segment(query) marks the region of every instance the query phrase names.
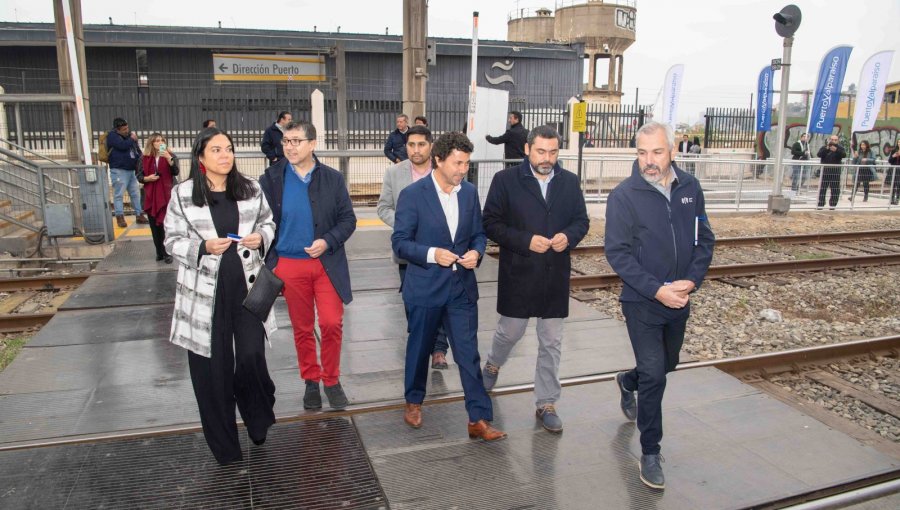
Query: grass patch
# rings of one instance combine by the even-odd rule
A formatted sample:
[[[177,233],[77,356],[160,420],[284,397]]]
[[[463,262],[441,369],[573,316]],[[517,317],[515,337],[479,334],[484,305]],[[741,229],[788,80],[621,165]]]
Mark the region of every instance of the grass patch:
[[[0,338],[0,373],[13,361],[27,341],[28,337],[8,337],[6,338]]]
[[[795,256],[796,260],[811,260],[826,259],[831,258],[835,255],[829,253],[817,252],[810,252],[806,253],[802,253]]]

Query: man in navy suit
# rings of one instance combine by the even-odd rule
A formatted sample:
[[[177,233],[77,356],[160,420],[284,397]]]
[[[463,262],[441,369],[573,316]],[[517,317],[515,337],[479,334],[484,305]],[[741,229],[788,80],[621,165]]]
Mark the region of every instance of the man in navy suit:
[[[473,145],[463,133],[451,132],[439,137],[432,148],[433,170],[430,176],[419,180],[404,189],[397,200],[392,246],[395,254],[409,263],[402,287],[402,295],[409,314],[409,334],[405,364],[405,422],[415,429],[422,426],[421,406],[425,396],[429,357],[433,349],[436,330],[441,323],[448,335],[461,378],[469,420],[468,433],[470,437],[491,441],[505,438],[507,434],[492,427],[492,403],[483,385],[477,341],[477,311],[478,289],[474,272],[486,247],[486,237],[483,230],[481,210],[476,188],[463,180],[468,170]]]

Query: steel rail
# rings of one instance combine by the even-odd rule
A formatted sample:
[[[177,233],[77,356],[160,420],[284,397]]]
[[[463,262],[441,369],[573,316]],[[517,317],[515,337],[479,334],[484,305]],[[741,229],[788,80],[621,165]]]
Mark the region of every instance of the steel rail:
[[[776,352],[720,359],[684,362],[677,365],[676,370],[687,370],[711,367],[720,369],[729,373],[741,370],[756,370],[760,368],[818,362],[870,353],[892,353],[900,356],[900,335],[898,335]],[[0,452],[32,448],[149,437],[196,432],[203,430],[198,422],[114,432],[87,434],[0,444]],[[351,416],[391,410],[402,410],[406,404],[402,398],[352,405],[338,412],[333,410],[281,415],[276,416],[278,423],[318,420],[339,416]],[[617,371],[561,378],[561,385],[565,387],[611,381],[615,379]],[[494,396],[509,395],[533,391],[533,383],[497,387],[490,393]],[[424,402],[425,406],[462,401],[465,395],[460,391],[431,398]]]
[[[0,333],[9,333],[25,331],[29,329],[42,327],[51,320],[55,313],[15,314],[8,314],[0,315]]]
[[[4,292],[26,290],[51,290],[58,289],[62,287],[81,285],[92,274],[79,274],[77,275],[55,275],[34,277],[16,278],[4,278],[0,279],[0,291]]]
[[[900,230],[872,230],[868,231],[824,233],[796,234],[775,236],[729,237],[716,239],[716,247],[725,247],[752,246],[773,243],[780,245],[822,243],[870,240],[891,239],[900,238]],[[581,245],[571,251],[573,255],[605,255],[605,249],[603,245]]]
[[[845,269],[871,266],[900,264],[900,253],[888,254],[801,260],[710,266],[705,279],[714,279],[728,277],[744,277],[784,273],[821,271],[832,269]],[[616,273],[603,273],[592,275],[574,275],[570,277],[571,287],[575,289],[588,290],[606,288],[622,283],[620,279]]]

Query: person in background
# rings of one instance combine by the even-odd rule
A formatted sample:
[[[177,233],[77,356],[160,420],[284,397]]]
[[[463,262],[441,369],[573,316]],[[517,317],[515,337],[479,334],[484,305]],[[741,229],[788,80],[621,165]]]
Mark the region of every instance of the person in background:
[[[699,137],[695,136],[689,150],[689,156],[692,158],[699,158],[702,151],[702,147],[700,143]],[[693,161],[687,162],[687,171],[692,175],[696,175],[696,168],[697,164]]]
[[[109,171],[114,193],[114,212],[118,227],[123,228],[128,226],[124,218],[124,191],[128,191],[135,214],[137,223],[145,224],[149,222],[143,212],[140,196],[139,184],[135,175],[135,169],[141,157],[141,151],[138,145],[137,135],[131,131],[127,121],[121,118],[117,118],[113,120],[114,128],[107,134],[106,143],[109,150]]]
[[[829,165],[823,167],[820,187],[818,199],[817,209],[822,209],[825,204],[826,193],[829,189],[831,193],[829,200],[830,209],[834,210],[838,203],[840,191],[841,163],[846,156],[844,149],[839,145],[839,139],[837,135],[831,135],[827,144],[820,148],[817,155],[823,165]]]
[[[231,136],[217,128],[209,128],[199,133],[192,147],[190,178],[174,187],[165,217],[165,247],[179,265],[170,341],[188,350],[189,372],[198,406],[204,437],[217,462],[223,466],[243,459],[236,420],[236,405],[251,442],[260,446],[266,441],[268,430],[274,423],[275,386],[267,369],[264,339],[276,330],[274,309],[263,323],[241,305],[264,262],[264,255],[272,246],[276,234],[272,212],[257,182],[241,174],[236,167]],[[238,242],[229,236],[241,237]]]
[[[870,189],[870,182],[875,179],[874,170],[872,166],[860,166],[857,170],[853,193],[847,200],[853,201],[861,184],[864,192],[863,202],[867,202]],[[860,142],[858,151],[854,154],[853,165],[874,165],[876,161],[875,155],[870,146],[869,142],[864,140]]]
[[[885,183],[890,183],[891,187],[890,203],[893,205],[898,205],[898,201],[900,201],[900,142],[892,149],[888,161],[891,166],[886,173]]]
[[[662,402],[669,372],[676,369],[690,311],[691,295],[703,282],[712,258],[715,240],[706,215],[704,194],[697,180],[672,164],[676,154],[671,126],[649,121],[637,131],[637,155],[631,176],[617,185],[608,197],[604,243],[608,262],[623,282],[620,300],[636,362],[634,369],[618,373],[615,378],[620,394],[620,407],[627,420],[637,420],[642,455],[639,462],[640,480],[651,488],[665,488],[660,442],[663,436]]]
[[[216,121],[213,119],[208,119],[204,121],[202,125],[203,129],[205,129],[211,127],[217,127]]]
[[[432,170],[431,150],[433,141],[432,135],[426,126],[416,124],[409,128],[407,135],[407,153],[410,158],[393,165],[386,170],[381,193],[377,205],[377,212],[381,221],[393,228],[397,201],[402,190],[412,183],[429,176]],[[432,369],[444,370],[449,368],[446,357],[449,346],[443,327],[439,326],[435,339],[431,365]],[[401,290],[409,262],[398,258],[392,253],[392,260],[398,264],[401,286]],[[408,321],[408,310],[404,309],[406,313]]]
[[[175,182],[175,178],[179,172],[177,156],[168,148],[165,138],[159,133],[153,133],[148,138],[144,148],[143,155],[135,170],[137,180],[144,185],[144,210],[148,216],[149,224],[156,252],[156,261],[163,261],[167,264],[171,264],[174,258],[165,251],[164,240],[165,236],[164,225],[165,214],[171,197],[171,192]]]
[[[390,133],[385,143],[384,150],[385,156],[394,164],[399,163],[404,160],[408,159],[406,149],[408,125],[408,116],[405,114],[400,114],[395,118],[396,129]]]
[[[692,145],[687,134],[682,136],[682,140],[679,144],[678,148],[678,152],[682,157],[686,157],[690,153],[690,149]]]
[[[517,111],[511,111],[508,116],[509,127],[504,134],[498,137],[494,137],[486,134],[485,138],[488,142],[494,145],[504,144],[504,159],[509,160],[516,160],[507,162],[506,166],[518,166],[522,160],[526,157],[525,148],[525,144],[527,143],[528,131],[522,124],[522,114]]]
[[[261,150],[266,155],[269,165],[273,165],[284,158],[284,152],[281,142],[283,135],[284,127],[292,122],[292,114],[288,111],[281,111],[278,115],[276,122],[265,130],[264,134],[261,141]]]
[[[808,135],[804,132],[797,141],[791,147],[792,160],[805,161],[810,160],[810,152],[808,142]],[[792,169],[791,186],[792,191],[798,192],[801,185],[805,185],[806,181],[808,177],[803,175],[803,165],[793,165]]]
[[[321,163],[315,155],[317,136],[315,127],[308,122],[287,123],[281,142],[284,146],[285,159],[266,169],[260,180],[261,187],[272,206],[277,231],[273,247],[266,254],[267,264],[284,283],[284,294],[292,326],[300,374],[306,385],[303,402],[304,409],[318,409],[322,407],[320,382],[332,409],[344,409],[349,403],[339,380],[344,306],[353,300],[345,244],[356,229],[356,219],[344,177],[339,171]],[[319,344],[321,356],[317,355],[317,342],[313,332],[317,312],[321,338]]]
[[[416,116],[414,120],[414,125],[420,125],[426,127],[428,127],[428,122],[426,117],[424,116]]]

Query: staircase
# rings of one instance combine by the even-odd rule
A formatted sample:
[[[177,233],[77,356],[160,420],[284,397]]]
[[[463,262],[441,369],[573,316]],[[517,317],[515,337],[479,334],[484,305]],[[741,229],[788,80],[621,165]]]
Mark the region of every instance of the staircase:
[[[41,226],[37,216],[34,210],[18,211],[14,210],[11,200],[0,200],[0,252],[8,252],[15,255],[21,255],[35,248]],[[27,225],[32,228],[19,226],[23,224]]]
[[[0,201],[0,252],[8,252],[15,256],[22,256],[34,251],[39,244],[44,224],[43,212],[45,203],[73,203],[76,190],[66,182],[60,181],[59,176],[65,176],[65,169],[54,161],[20,147],[13,143],[0,139]],[[2,148],[7,145],[16,150],[9,150]],[[54,167],[61,167],[56,172]],[[50,171],[42,170],[47,167]]]

